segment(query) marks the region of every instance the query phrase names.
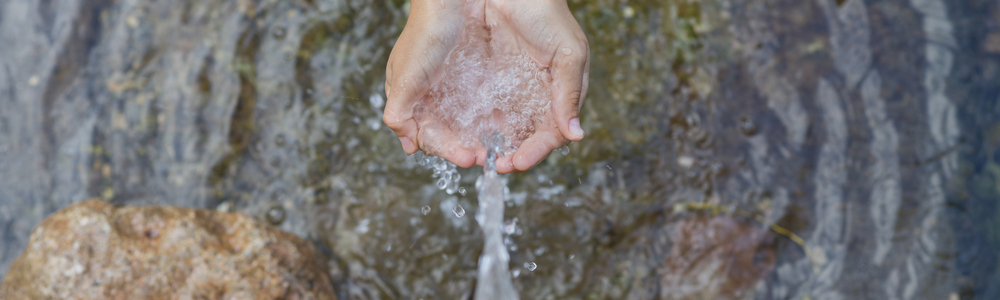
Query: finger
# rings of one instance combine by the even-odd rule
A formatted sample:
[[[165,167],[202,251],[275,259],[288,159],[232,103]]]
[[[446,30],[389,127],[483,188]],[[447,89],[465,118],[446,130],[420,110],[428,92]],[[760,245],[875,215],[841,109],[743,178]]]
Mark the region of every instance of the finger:
[[[508,173],[514,171],[512,160],[512,155],[503,155],[502,153],[498,153],[495,159],[496,172],[501,173]],[[487,151],[485,147],[478,147],[475,151],[476,155],[476,165],[480,166],[485,167],[485,162],[487,158]]]
[[[444,151],[438,154],[438,155],[459,167],[466,168],[473,166],[476,161],[476,157],[475,150],[463,147],[460,143],[451,142],[445,144]]]
[[[392,129],[399,138],[403,150],[408,154],[413,154],[418,150],[417,143],[417,133],[418,129],[417,124],[412,117],[412,109],[406,111],[400,112],[399,108],[395,109],[391,109],[387,108],[383,115],[383,122],[391,129]],[[400,115],[405,115],[409,117],[403,117]]]
[[[476,159],[475,165],[481,166],[485,166],[485,163],[487,154],[487,150],[483,147],[478,147],[475,151]]]
[[[404,62],[398,56],[403,55],[395,51],[390,56],[386,71],[387,76],[385,86],[387,101],[383,116],[383,121],[399,138],[404,151],[408,154],[414,154],[418,149],[417,133],[418,129],[417,124],[413,117],[413,109],[421,94],[427,91],[427,77],[416,77],[411,75],[417,66]]]
[[[533,167],[544,159],[554,150],[562,146],[563,139],[558,132],[546,130],[542,130],[535,133],[523,142],[518,150],[512,157],[514,169],[518,171],[525,171]]]
[[[508,173],[516,171],[513,163],[513,159],[514,155],[498,155],[496,159],[496,164],[497,172],[502,174],[504,173]]]
[[[417,11],[411,10],[411,18],[395,43],[386,66],[386,79],[385,88],[387,101],[383,117],[385,124],[396,133],[405,152],[409,154],[415,153],[421,143],[418,138],[418,127],[414,117],[414,107],[427,92],[438,75],[437,69],[447,55],[450,44],[454,43],[455,33],[458,29],[453,22],[433,22],[429,20],[455,18],[457,14],[452,10],[433,10],[425,8],[415,8]]]
[[[589,50],[586,43],[567,43],[557,48],[552,64],[554,101],[552,107],[560,133],[567,139],[574,141],[580,141],[585,135],[579,121],[579,112],[589,81],[587,77],[589,72]]]
[[[466,148],[460,139],[453,132],[443,125],[430,124],[421,128],[418,140],[420,149],[423,149],[427,154],[439,156],[462,168],[470,168],[476,161],[476,153],[475,149]]]

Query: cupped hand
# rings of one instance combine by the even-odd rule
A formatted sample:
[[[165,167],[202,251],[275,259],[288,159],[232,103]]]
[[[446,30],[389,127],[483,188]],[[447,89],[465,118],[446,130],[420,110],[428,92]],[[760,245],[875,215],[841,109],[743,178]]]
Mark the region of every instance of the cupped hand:
[[[579,110],[587,91],[589,70],[589,46],[580,26],[573,17],[564,0],[414,0],[411,5],[410,17],[391,54],[387,66],[386,94],[388,99],[383,120],[398,136],[405,152],[411,154],[421,148],[430,154],[441,156],[461,167],[485,164],[486,150],[481,146],[473,148],[464,147],[457,136],[440,122],[414,120],[414,110],[432,86],[441,80],[445,60],[458,43],[468,18],[483,20],[489,29],[491,44],[500,46],[495,51],[527,54],[551,76],[550,92],[553,98],[543,122],[535,122],[533,133],[522,142],[515,154],[497,157],[497,171],[503,173],[530,169],[567,141],[578,141],[584,137],[578,117]],[[444,137],[431,139],[427,136]]]

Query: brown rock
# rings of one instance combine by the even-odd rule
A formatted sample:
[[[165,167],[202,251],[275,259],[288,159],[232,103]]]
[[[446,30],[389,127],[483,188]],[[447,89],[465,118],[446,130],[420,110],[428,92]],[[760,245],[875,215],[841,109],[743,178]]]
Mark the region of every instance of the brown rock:
[[[0,286],[0,299],[332,299],[336,298],[323,260],[319,259],[313,246],[302,239],[238,214],[174,207],[115,207],[105,201],[87,200],[70,206],[48,217],[33,230],[28,247],[12,265]]]
[[[681,220],[670,236],[674,244],[664,265],[659,270],[662,275],[661,299],[741,299],[750,298],[753,292],[752,287],[774,267],[775,257],[767,229],[744,222],[730,216],[718,216],[712,217],[701,216]]]

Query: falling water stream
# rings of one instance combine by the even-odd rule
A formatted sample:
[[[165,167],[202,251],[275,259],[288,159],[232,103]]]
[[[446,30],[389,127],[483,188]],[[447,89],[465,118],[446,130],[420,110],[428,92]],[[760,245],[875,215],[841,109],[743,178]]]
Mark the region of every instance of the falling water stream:
[[[475,300],[489,300],[493,299],[512,300],[519,299],[517,292],[513,286],[509,269],[509,255],[503,240],[504,198],[505,185],[496,172],[496,159],[504,144],[504,137],[498,133],[483,136],[482,141],[487,150],[486,162],[484,168],[484,174],[478,179],[476,184],[479,192],[479,207],[476,214],[476,219],[483,231],[484,237],[484,247],[479,259]]]

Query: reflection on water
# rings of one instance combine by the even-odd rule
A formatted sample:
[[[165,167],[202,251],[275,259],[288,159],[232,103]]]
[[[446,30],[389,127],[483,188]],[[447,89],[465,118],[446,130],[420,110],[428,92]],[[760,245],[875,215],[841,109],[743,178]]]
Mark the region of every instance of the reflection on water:
[[[1000,205],[1000,3],[984,0],[783,0],[653,1],[569,0],[592,46],[591,88],[581,116],[588,138],[571,146],[569,155],[553,155],[532,171],[510,176],[504,231],[515,287],[524,299],[804,299],[994,299],[999,297]],[[408,2],[347,0],[166,2],[138,0],[0,1],[0,66],[0,271],[22,250],[31,228],[47,214],[90,196],[128,204],[161,203],[236,211],[255,216],[322,245],[342,297],[354,299],[468,299],[473,293],[483,237],[472,216],[454,212],[478,209],[473,182],[482,169],[458,170],[445,187],[468,189],[468,194],[439,191],[433,173],[402,153],[393,134],[381,122],[385,60],[405,21]],[[725,209],[674,210],[690,203]]]

